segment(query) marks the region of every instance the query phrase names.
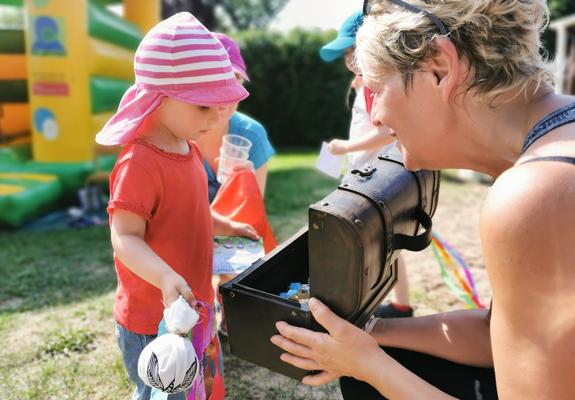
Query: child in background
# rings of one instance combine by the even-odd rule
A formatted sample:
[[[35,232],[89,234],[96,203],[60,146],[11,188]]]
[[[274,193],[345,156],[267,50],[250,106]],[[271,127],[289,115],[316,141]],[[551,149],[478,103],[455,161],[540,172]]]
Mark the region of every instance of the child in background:
[[[137,385],[132,399],[150,399],[150,389],[138,378],[137,365],[140,352],[155,337],[164,310],[181,295],[193,306],[200,302],[213,308],[214,295],[211,284],[213,249],[213,227],[208,198],[207,181],[200,152],[192,141],[209,131],[218,121],[220,108],[237,102],[248,96],[247,91],[236,81],[230,61],[221,43],[190,13],[179,13],[159,23],[144,37],[135,54],[135,84],[124,94],[117,112],[95,138],[98,143],[106,145],[124,145],[110,178],[110,200],[108,208],[118,285],[113,312],[117,325],[116,334],[129,378]],[[223,381],[220,395],[215,395],[211,387],[202,388],[205,398],[223,399]],[[206,327],[210,324],[207,317],[214,313],[199,309]],[[217,336],[212,336],[212,343],[218,349]]]
[[[372,125],[370,118],[370,112],[372,100],[371,92],[364,86],[354,61],[354,52],[356,33],[363,21],[363,13],[359,11],[349,16],[341,25],[337,38],[320,49],[320,56],[324,62],[331,62],[343,56],[346,66],[355,76],[351,84],[352,88],[357,92],[352,109],[352,117],[349,133],[349,140],[334,139],[328,145],[329,151],[334,154],[348,154],[348,164],[349,170],[362,168],[371,161],[377,158],[378,154],[383,151],[386,146],[393,146],[395,142],[388,129],[384,127],[378,128]],[[401,255],[397,258],[398,266],[398,279],[394,288],[395,302],[380,305],[375,313],[375,317],[388,317],[393,318],[413,316],[413,310],[410,304],[408,283],[405,263]]]
[[[203,157],[204,166],[208,179],[209,202],[213,203],[222,185],[216,178],[220,153],[224,136],[229,134],[240,136],[250,141],[251,145],[248,158],[244,164],[235,168],[239,169],[245,169],[253,171],[261,197],[264,197],[268,171],[268,163],[275,151],[269,140],[264,126],[256,120],[238,111],[239,102],[221,108],[220,119],[212,128],[208,134],[203,136],[197,140],[197,144]],[[214,32],[214,36],[220,41],[228,53],[237,81],[241,84],[249,80],[246,64],[242,56],[239,44],[233,39],[222,33]],[[224,311],[218,289],[219,285],[227,282],[237,275],[235,274],[215,274],[214,281],[218,302],[219,331],[223,336],[227,336]],[[254,240],[259,238],[255,229],[251,225],[246,225],[252,230],[247,230],[241,234],[228,234],[224,232],[216,231],[215,233],[222,236],[244,236]],[[212,212],[213,217],[220,217],[213,207]],[[263,231],[262,238],[265,244],[268,239]]]
[[[238,102],[225,107],[222,111],[220,120],[213,128],[209,135],[202,136],[197,142],[199,148],[204,158],[204,164],[208,177],[209,197],[210,203],[212,203],[221,185],[216,179],[219,154],[225,134],[237,135],[248,139],[252,144],[249,153],[247,169],[253,168],[262,197],[264,196],[268,170],[268,164],[275,151],[270,142],[265,128],[262,124],[253,118],[238,111]],[[238,82],[243,83],[249,79],[245,62],[242,56],[240,47],[236,41],[222,33],[215,32],[214,36],[220,41],[228,53]]]

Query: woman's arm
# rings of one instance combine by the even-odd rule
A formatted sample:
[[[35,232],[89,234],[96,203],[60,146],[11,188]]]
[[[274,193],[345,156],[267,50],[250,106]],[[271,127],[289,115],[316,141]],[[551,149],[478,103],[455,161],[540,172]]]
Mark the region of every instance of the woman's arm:
[[[501,399],[575,399],[575,383],[573,379],[575,368],[575,227],[575,168],[570,164],[554,162],[535,162],[512,168],[497,179],[486,200],[481,217],[481,235],[485,260],[493,291],[493,309],[491,323],[491,335],[498,390]]]
[[[350,376],[368,383],[386,397],[396,399],[453,399],[451,397],[429,384],[406,369],[386,354],[369,334],[337,316],[318,300],[310,299],[309,304],[310,310],[317,322],[327,329],[328,333],[315,332],[302,328],[291,326],[284,322],[278,322],[276,325],[280,334],[271,338],[272,342],[287,352],[281,355],[282,360],[302,369],[324,371],[318,374],[306,376],[302,383],[313,385],[320,385],[342,376]]]
[[[379,319],[371,333],[379,345],[400,348],[428,354],[462,364],[481,367],[492,367],[493,363],[490,339],[488,310],[461,310],[452,312],[437,314],[415,318]]]

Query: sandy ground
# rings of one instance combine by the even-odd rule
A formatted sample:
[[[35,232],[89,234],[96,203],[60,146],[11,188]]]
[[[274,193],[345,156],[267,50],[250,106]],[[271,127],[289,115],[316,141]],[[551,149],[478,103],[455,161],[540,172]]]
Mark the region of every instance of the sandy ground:
[[[476,183],[456,183],[448,182],[441,187],[439,205],[433,220],[433,230],[456,249],[462,256],[469,266],[474,278],[479,296],[482,302],[488,305],[491,296],[490,288],[484,266],[479,237],[479,220],[482,202],[488,192],[488,186]],[[440,275],[440,270],[431,249],[427,249],[419,253],[405,252],[405,257],[410,285],[410,291],[416,314],[421,315],[461,308],[465,304],[445,284]]]
[[[490,296],[490,289],[484,267],[479,238],[479,220],[481,204],[488,190],[488,185],[475,182],[464,183],[448,179],[441,187],[439,205],[434,218],[434,230],[445,240],[457,249],[469,265],[475,280],[481,301],[485,304],[489,304]],[[257,400],[262,399],[292,399],[341,400],[337,384],[333,384],[317,388],[309,388],[297,382],[253,365],[237,358],[226,352],[225,358],[227,367],[226,380],[228,388],[228,398],[236,400],[243,399]],[[445,284],[440,275],[440,270],[430,248],[418,253],[405,253],[410,284],[410,293],[416,315],[424,315],[436,312],[463,308],[464,304]]]

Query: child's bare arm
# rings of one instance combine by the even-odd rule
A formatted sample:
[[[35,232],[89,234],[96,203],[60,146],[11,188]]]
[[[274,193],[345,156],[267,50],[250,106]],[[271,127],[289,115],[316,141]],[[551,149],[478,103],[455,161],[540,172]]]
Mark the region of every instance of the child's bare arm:
[[[111,226],[111,239],[115,254],[122,262],[128,268],[137,275],[162,291],[163,303],[167,307],[181,295],[191,304],[195,306],[195,299],[190,288],[182,277],[178,274],[149,247],[144,240],[144,236],[146,229],[146,220],[133,213],[120,209],[114,209]]]
[[[214,229],[214,233],[217,235],[228,236],[240,236],[249,238],[256,241],[259,237],[255,229],[251,225],[244,223],[236,222],[226,217],[221,215],[214,211],[211,211]]]
[[[343,154],[356,151],[372,150],[380,148],[391,143],[396,139],[389,135],[386,129],[385,130],[374,128],[374,129],[361,137],[353,140],[349,140],[333,139],[328,145],[328,150],[333,154]]]

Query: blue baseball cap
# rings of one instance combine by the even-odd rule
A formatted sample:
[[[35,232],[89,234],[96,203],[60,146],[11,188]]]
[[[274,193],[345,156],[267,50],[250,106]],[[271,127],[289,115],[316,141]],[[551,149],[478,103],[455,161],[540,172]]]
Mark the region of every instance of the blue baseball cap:
[[[342,24],[339,30],[337,38],[322,47],[319,52],[321,59],[326,62],[330,62],[344,55],[347,49],[353,47],[355,43],[357,30],[363,22],[363,11],[357,11],[348,17]]]

